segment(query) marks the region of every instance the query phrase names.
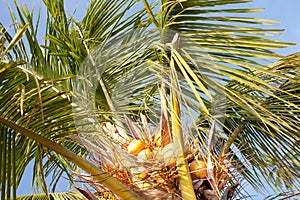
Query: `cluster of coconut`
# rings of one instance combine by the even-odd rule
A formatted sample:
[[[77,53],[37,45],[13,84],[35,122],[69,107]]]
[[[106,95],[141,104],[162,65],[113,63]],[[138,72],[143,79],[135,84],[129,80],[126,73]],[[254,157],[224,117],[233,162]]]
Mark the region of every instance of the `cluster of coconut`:
[[[161,166],[171,169],[176,167],[176,157],[179,155],[177,149],[174,147],[174,143],[170,143],[162,147],[156,139],[150,144],[148,144],[142,140],[138,139],[134,139],[128,144],[127,148],[127,152],[136,156],[137,161],[140,163],[151,161],[156,161],[162,164]],[[189,164],[189,168],[192,180],[204,179],[208,178],[207,177],[207,167],[206,162],[196,159],[192,150],[186,150],[186,158]],[[150,176],[150,174],[141,173],[139,176],[142,180]]]
[[[113,154],[110,160],[112,164],[118,163],[114,166],[111,166],[104,161],[104,164],[100,167],[140,194],[146,192],[155,194],[163,191],[165,195],[171,195],[171,197],[180,196],[180,191],[177,159],[180,155],[180,152],[173,141],[169,123],[163,123],[163,118],[162,121],[161,126],[152,132],[149,127],[146,120],[142,120],[143,128],[135,125],[130,119],[126,121],[131,133],[130,136],[120,134],[118,130],[111,124],[106,124],[105,132],[109,133],[115,141],[117,141],[120,146],[125,154],[117,154],[121,156],[117,158],[117,162],[113,159]],[[206,159],[201,159],[203,155],[199,153],[199,147],[194,147],[190,144],[185,144],[185,160],[187,161],[190,175],[193,181],[194,190],[198,194],[202,194],[204,191],[212,189],[208,179],[207,164]],[[214,168],[214,174],[218,174],[217,172]],[[223,177],[215,177],[221,180]]]

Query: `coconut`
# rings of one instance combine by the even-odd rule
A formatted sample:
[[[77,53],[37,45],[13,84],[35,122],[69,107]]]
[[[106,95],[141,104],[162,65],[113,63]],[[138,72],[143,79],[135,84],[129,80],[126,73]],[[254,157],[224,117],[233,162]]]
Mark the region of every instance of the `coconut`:
[[[176,162],[176,157],[179,155],[175,148],[173,143],[171,143],[167,145],[162,149],[161,154],[163,157],[164,162],[167,166],[171,168],[175,166]]]
[[[152,158],[152,153],[150,149],[148,148],[142,150],[138,153],[137,158],[138,162],[143,162],[147,161],[147,160]]]
[[[139,180],[143,180],[151,176],[149,175],[151,174],[145,173],[144,172],[139,174],[138,173],[137,177]]]
[[[203,179],[207,178],[207,165],[204,161],[196,160],[194,161],[190,164],[190,168],[191,174],[192,179]]]
[[[128,153],[135,154],[137,154],[144,149],[145,149],[146,145],[142,140],[132,140],[129,144],[127,148]]]
[[[135,183],[138,187],[139,188],[142,190],[147,190],[151,188],[151,184],[147,182],[141,181],[135,181]]]

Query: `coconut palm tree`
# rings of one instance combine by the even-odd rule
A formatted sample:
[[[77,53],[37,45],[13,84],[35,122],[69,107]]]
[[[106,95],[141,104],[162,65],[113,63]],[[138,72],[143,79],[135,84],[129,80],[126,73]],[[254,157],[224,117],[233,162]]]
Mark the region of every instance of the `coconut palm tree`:
[[[43,0],[47,12],[45,41],[39,42],[38,22],[35,22],[34,12],[17,4],[11,19],[18,19],[12,34],[1,26],[0,111],[1,138],[0,181],[2,199],[16,198],[16,191],[28,162],[34,162],[34,183],[44,193],[35,198],[80,199],[114,198],[131,199],[219,199],[250,198],[244,183],[249,184],[259,191],[266,184],[282,196],[296,195],[299,190],[299,111],[299,53],[284,57],[273,53],[274,49],[283,48],[291,44],[267,39],[268,35],[283,31],[260,27],[273,21],[246,16],[261,10],[252,8],[236,8],[231,5],[249,2],[248,0],[206,0],[142,2],[134,1],[92,1],[83,19],[79,22],[68,16],[62,0],[49,1]],[[61,177],[66,177],[78,192],[52,193]],[[81,188],[75,184],[80,181],[89,185],[91,189]],[[47,183],[46,177],[52,177],[51,184]],[[23,196],[18,199],[29,199],[33,196]]]

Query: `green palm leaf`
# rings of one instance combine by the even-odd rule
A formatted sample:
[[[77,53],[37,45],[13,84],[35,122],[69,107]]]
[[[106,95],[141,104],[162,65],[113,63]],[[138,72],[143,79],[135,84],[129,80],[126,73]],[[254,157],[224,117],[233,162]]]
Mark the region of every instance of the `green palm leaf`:
[[[29,195],[19,196],[15,199],[20,200],[46,200],[50,199],[57,200],[86,200],[86,199],[80,192],[74,191],[67,191],[69,192],[55,193],[43,194],[35,194]]]

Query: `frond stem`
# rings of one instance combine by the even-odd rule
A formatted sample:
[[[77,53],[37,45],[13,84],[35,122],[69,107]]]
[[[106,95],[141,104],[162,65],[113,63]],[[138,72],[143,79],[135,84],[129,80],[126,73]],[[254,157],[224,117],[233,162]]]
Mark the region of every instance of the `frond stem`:
[[[109,93],[103,80],[97,69],[96,64],[96,63],[93,57],[90,53],[90,51],[81,31],[79,27],[75,24],[76,27],[79,34],[83,41],[84,46],[89,56],[89,58],[93,66],[96,70],[98,81],[98,82],[100,85],[106,100],[111,112],[114,114],[116,114],[116,109],[113,103]],[[124,126],[120,121],[116,119],[117,130],[122,137],[128,140],[130,138],[124,131],[126,130]],[[119,127],[120,129],[117,128]]]
[[[156,20],[154,15],[147,1],[148,0],[142,0],[144,4],[146,10],[149,15],[150,18],[155,25],[157,27],[158,27],[158,23],[157,20]]]
[[[222,158],[223,158],[226,153],[227,153],[230,147],[238,135],[242,132],[245,127],[245,124],[241,122],[242,123],[239,123],[235,130],[232,133],[224,145],[222,151],[222,153],[220,154]]]
[[[97,180],[101,182],[102,184],[113,192],[118,196],[123,199],[142,200],[142,198],[137,194],[125,185],[120,182],[109,174],[100,169],[100,168],[89,161],[83,158],[61,145],[40,135],[29,129],[7,119],[0,116],[0,123],[5,126],[12,129],[17,132],[21,133],[23,135],[32,139],[42,145],[54,151],[69,160],[82,169],[87,172]]]

